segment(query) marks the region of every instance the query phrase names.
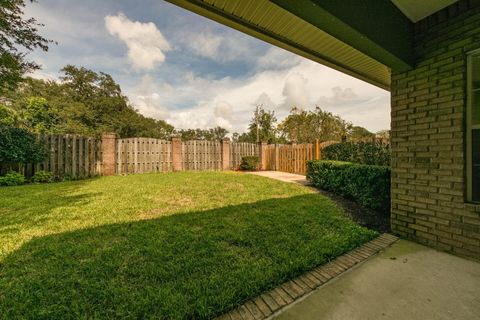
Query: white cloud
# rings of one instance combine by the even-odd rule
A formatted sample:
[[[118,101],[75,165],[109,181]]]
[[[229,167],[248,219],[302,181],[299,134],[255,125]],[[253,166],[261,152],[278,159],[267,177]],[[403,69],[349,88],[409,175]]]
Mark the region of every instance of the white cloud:
[[[352,88],[347,88],[343,89],[339,86],[336,86],[332,88],[332,95],[330,96],[322,96],[319,98],[317,103],[320,105],[336,105],[349,102],[355,101],[359,98]]]
[[[123,13],[119,13],[115,16],[108,16],[104,17],[106,30],[113,36],[115,36],[124,42],[128,48],[128,57],[130,62],[135,69],[140,69],[151,70],[165,61],[165,52],[172,48],[169,43],[158,29],[154,23],[145,23],[129,20]]]
[[[214,110],[214,114],[216,117],[220,117],[222,118],[231,120],[232,118],[233,109],[231,105],[225,101],[221,101],[217,103],[216,106]]]
[[[301,63],[302,59],[299,55],[294,55],[287,51],[277,47],[271,47],[266,53],[257,60],[257,69],[262,70],[282,69],[286,69],[291,68]]]
[[[262,92],[258,97],[253,104],[256,106],[262,105],[265,109],[273,109],[275,108],[275,104],[274,103],[271,99],[269,95],[264,92]]]
[[[202,57],[207,58],[219,63],[226,63],[236,61],[256,61],[258,57],[257,55],[258,49],[252,42],[250,38],[240,33],[228,31],[224,32],[213,32],[208,28],[202,28],[193,32],[190,29],[180,30],[176,32],[175,40],[179,47],[195,55]]]
[[[286,78],[282,94],[284,97],[284,102],[280,106],[281,109],[289,110],[293,107],[306,108],[310,103],[309,98],[309,94],[307,90],[307,85],[308,81],[303,74],[299,73],[293,73]]]
[[[218,36],[204,32],[196,34],[190,39],[189,43],[194,52],[201,56],[206,57],[212,59],[216,59],[219,54],[219,50],[222,39],[220,36]]]
[[[143,115],[151,117],[158,119],[163,119],[169,116],[169,113],[168,109],[164,107],[161,95],[158,91],[159,90],[167,92],[173,90],[172,86],[165,85],[161,88],[157,88],[154,82],[154,79],[149,75],[144,75],[141,79],[133,89],[128,92],[129,100]]]
[[[247,127],[256,104],[264,104],[267,109],[274,110],[279,120],[286,116],[293,104],[307,110],[312,109],[318,104],[322,109],[332,112],[357,125],[363,126],[372,131],[376,131],[389,128],[390,120],[389,93],[383,90],[308,60],[302,62],[289,68],[271,70],[261,70],[246,79],[235,79],[228,77],[217,79],[202,78],[190,72],[183,76],[181,84],[173,88],[162,84],[155,85],[163,106],[169,106],[169,113],[167,120],[173,125],[180,128],[190,128],[197,127],[206,128],[221,125],[232,131],[244,131]],[[181,110],[174,110],[172,107],[182,105]]]

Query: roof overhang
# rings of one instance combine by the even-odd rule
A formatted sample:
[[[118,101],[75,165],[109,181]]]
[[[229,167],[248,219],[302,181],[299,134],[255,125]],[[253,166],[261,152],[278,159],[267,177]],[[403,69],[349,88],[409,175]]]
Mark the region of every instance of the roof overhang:
[[[398,0],[394,2],[387,0],[294,0],[166,0],[174,4],[277,46],[350,75],[387,90],[390,90],[391,70],[402,72],[411,69],[414,64],[413,47],[413,22],[397,7],[408,0]],[[430,5],[427,10],[433,10]]]

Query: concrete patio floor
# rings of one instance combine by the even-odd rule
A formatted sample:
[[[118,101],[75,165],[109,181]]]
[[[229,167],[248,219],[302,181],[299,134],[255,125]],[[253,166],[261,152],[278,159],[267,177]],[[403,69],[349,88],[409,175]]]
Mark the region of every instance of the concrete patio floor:
[[[466,259],[442,252],[405,240],[399,240],[384,251],[344,273],[273,315],[270,319],[285,320],[311,320],[315,319],[350,320],[375,320],[379,319],[392,320],[444,320],[480,320],[480,262]],[[307,185],[306,176],[274,171],[262,171],[254,174],[274,179]]]
[[[399,240],[383,252],[341,275],[336,279],[320,287],[306,297],[284,309],[272,317],[279,320],[292,319],[306,320],[315,319],[396,319],[420,320],[441,319],[449,320],[458,319],[480,319],[480,263],[437,251],[409,241]]]

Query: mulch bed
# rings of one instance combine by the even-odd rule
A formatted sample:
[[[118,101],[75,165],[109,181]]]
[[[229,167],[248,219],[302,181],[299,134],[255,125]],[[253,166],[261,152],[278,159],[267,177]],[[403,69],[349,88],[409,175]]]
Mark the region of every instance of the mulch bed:
[[[360,206],[360,205],[350,200],[336,194],[332,193],[328,191],[317,189],[312,187],[315,191],[329,198],[334,201],[341,206],[344,210],[347,216],[357,223],[363,226],[381,233],[390,232],[390,218],[389,214],[384,213]]]

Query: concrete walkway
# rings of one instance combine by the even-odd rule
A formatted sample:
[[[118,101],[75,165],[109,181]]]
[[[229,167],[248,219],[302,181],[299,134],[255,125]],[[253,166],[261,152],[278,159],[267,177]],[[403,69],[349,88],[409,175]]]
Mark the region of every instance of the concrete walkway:
[[[286,308],[273,318],[280,320],[293,319],[305,320],[318,319],[363,319],[427,320],[480,319],[480,263],[437,251],[409,241],[399,240],[382,253],[341,275],[335,280],[322,286],[304,299]]]
[[[299,183],[297,184],[307,185],[308,183],[306,179],[306,176],[302,175],[295,174],[277,171],[255,171],[251,172],[247,172],[250,174],[261,176],[286,182]]]
[[[386,250],[342,274],[333,280],[318,288],[310,294],[275,313],[271,318],[282,320],[290,319],[307,320],[319,319],[350,320],[358,319],[413,320],[449,320],[458,319],[473,320],[480,319],[480,262],[465,259],[445,253],[405,240],[399,240]],[[304,176],[280,172],[268,171],[252,173],[254,174],[288,182],[308,184]]]

